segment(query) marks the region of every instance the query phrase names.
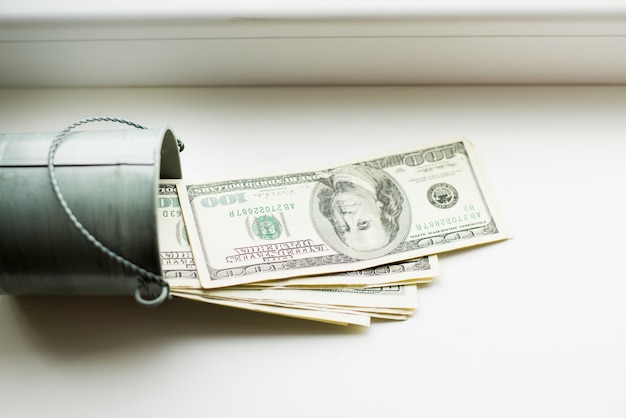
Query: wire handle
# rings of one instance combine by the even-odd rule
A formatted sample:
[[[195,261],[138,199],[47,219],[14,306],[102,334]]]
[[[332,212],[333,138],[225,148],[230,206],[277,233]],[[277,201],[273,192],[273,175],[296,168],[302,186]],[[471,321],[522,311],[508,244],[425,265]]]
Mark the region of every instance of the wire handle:
[[[94,122],[113,122],[125,124],[140,129],[148,129],[143,126],[127,120],[113,117],[92,117],[79,120],[70,125],[57,134],[50,146],[48,157],[48,168],[51,184],[58,201],[71,222],[77,229],[91,244],[105,255],[138,275],[139,284],[134,294],[136,301],[145,306],[157,306],[170,296],[168,282],[161,276],[150,272],[111,250],[103,244],[89,232],[77,218],[69,207],[59,187],[56,175],[54,161],[57,150],[62,141],[70,131],[79,126]],[[184,148],[184,144],[178,139],[179,152]],[[149,298],[144,297],[147,292]]]

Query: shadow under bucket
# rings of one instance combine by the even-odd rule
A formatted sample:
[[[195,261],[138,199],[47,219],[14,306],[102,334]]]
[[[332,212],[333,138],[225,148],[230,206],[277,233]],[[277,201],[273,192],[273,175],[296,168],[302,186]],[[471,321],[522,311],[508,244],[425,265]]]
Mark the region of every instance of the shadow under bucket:
[[[17,295],[133,295],[140,284],[138,275],[98,249],[72,224],[56,196],[52,186],[48,164],[49,151],[56,133],[24,133],[20,134],[0,134],[0,294]],[[67,134],[56,150],[54,165],[58,185],[69,208],[90,234],[109,249],[151,273],[162,275],[158,242],[157,211],[158,179],[182,179],[177,139],[168,127],[158,130],[140,129],[97,131],[78,131]]]

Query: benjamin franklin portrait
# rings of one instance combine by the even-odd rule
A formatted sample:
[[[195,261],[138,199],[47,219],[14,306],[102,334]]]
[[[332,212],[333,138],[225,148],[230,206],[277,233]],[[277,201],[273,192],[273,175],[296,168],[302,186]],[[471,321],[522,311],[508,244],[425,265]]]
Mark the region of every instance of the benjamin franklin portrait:
[[[335,234],[347,248],[353,250],[352,255],[357,254],[357,258],[369,258],[375,256],[390,245],[397,238],[400,228],[400,220],[404,210],[405,198],[402,192],[392,179],[383,171],[364,165],[351,165],[341,167],[328,172],[316,194],[319,212],[330,223]]]

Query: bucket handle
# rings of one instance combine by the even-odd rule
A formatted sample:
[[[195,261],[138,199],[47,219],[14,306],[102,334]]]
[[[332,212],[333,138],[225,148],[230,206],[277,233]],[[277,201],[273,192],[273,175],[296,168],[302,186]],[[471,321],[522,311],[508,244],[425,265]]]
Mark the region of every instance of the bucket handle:
[[[147,129],[144,127],[128,120],[112,117],[92,117],[79,120],[68,126],[56,135],[49,148],[48,161],[48,168],[50,180],[56,197],[67,216],[72,223],[85,238],[104,254],[138,275],[139,285],[135,291],[134,296],[137,302],[146,306],[157,306],[170,297],[169,289],[169,285],[165,279],[161,276],[153,273],[141,267],[111,250],[103,244],[89,232],[77,218],[69,207],[61,191],[56,177],[54,160],[58,146],[71,130],[82,125],[93,122],[113,122],[125,124],[140,129]],[[179,153],[184,147],[183,142],[177,139]],[[146,299],[145,294],[146,292],[150,297]]]

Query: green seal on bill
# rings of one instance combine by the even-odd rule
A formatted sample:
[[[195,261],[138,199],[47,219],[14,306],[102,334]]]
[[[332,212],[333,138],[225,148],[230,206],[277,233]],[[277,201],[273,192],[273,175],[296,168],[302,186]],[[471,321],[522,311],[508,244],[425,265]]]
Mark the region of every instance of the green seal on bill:
[[[283,229],[282,225],[279,220],[274,217],[270,215],[265,215],[256,218],[252,224],[252,230],[257,237],[263,240],[273,240],[278,238],[281,234]]]

